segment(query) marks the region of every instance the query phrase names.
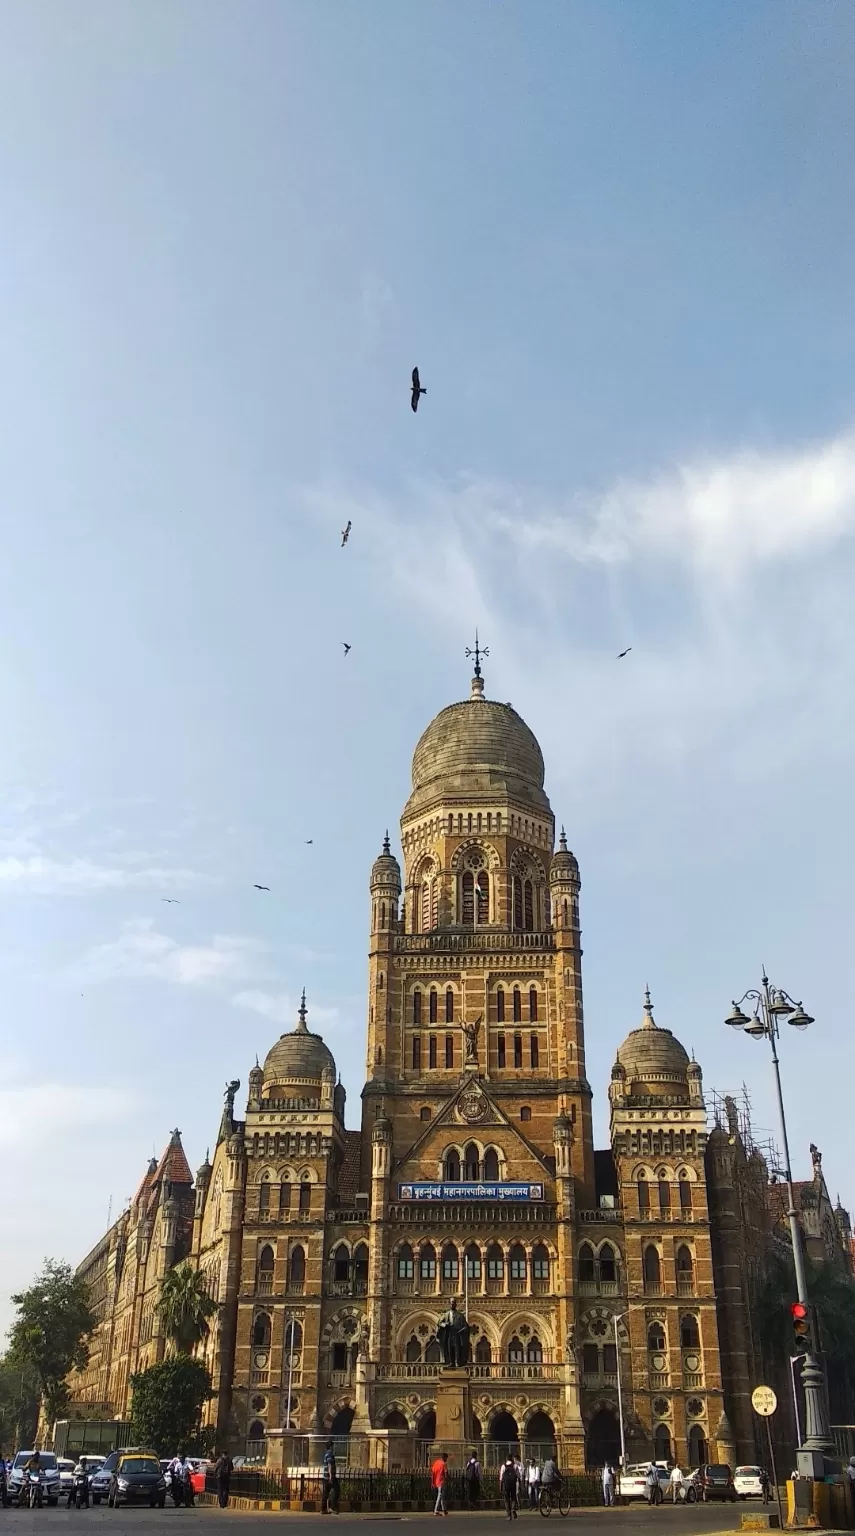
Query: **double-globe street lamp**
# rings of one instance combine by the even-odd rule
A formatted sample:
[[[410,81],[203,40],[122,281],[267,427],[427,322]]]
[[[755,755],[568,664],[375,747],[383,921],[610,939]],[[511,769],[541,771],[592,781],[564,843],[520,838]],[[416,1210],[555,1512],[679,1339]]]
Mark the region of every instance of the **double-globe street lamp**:
[[[788,1210],[798,1301],[809,1308],[802,1236],[795,1205],[789,1148],[778,1056],[779,1020],[784,1019],[792,1027],[804,1030],[814,1021],[800,1002],[795,1002],[786,991],[771,986],[764,969],[760,989],[749,989],[738,1002],[734,1001],[726,1023],[756,1039],[768,1038],[772,1052],[784,1154],[784,1170],[788,1199]],[[805,1398],[805,1436],[797,1451],[798,1469],[801,1476],[822,1478],[824,1474],[824,1455],[833,1449],[826,1420],[824,1373],[814,1353],[815,1341],[811,1320],[810,1348],[804,1358],[802,1381]],[[741,1006],[747,1000],[754,1006],[751,1016],[746,1015]]]

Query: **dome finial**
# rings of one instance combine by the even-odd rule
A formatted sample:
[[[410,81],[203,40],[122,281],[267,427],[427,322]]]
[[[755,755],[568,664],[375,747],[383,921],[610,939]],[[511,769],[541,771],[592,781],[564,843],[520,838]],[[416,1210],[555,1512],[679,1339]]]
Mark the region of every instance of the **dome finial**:
[[[298,1012],[298,1021],[295,1032],[301,1034],[307,1034],[308,1032],[306,1021],[307,1013],[305,988],[302,989],[301,1002]]]
[[[559,844],[560,850],[566,852],[567,850],[567,841],[564,827],[562,824],[560,835]]]
[[[642,1028],[657,1028],[653,1016],[653,1007],[651,999],[649,986],[646,985],[645,990],[644,1013],[644,1018],[642,1024]]]
[[[471,697],[481,699],[484,693],[484,685],[481,670],[481,658],[489,655],[488,647],[479,647],[478,631],[476,627],[475,649],[467,648],[465,653],[467,657],[474,658],[474,674],[471,685]]]
[[[383,855],[390,855],[390,841],[388,829],[385,832],[383,843]]]

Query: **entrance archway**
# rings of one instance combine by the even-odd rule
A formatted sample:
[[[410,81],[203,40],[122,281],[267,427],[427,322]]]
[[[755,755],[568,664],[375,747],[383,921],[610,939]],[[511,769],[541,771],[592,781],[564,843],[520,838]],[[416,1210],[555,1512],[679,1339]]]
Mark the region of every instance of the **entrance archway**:
[[[490,1425],[490,1439],[494,1442],[499,1442],[503,1444],[519,1444],[519,1432],[517,1422],[513,1415],[507,1411],[499,1411],[492,1419]]]
[[[348,1406],[340,1409],[333,1419],[330,1429],[331,1436],[344,1436],[349,1435],[354,1417],[354,1409]]]
[[[705,1464],[707,1459],[707,1446],[702,1427],[696,1424],[691,1426],[688,1436],[688,1451],[689,1467],[695,1468]]]
[[[611,1408],[603,1407],[594,1414],[589,1422],[586,1440],[586,1463],[589,1468],[601,1468],[608,1460],[613,1466],[618,1464],[621,1450],[620,1429],[616,1414]]]
[[[554,1451],[556,1440],[555,1425],[550,1415],[543,1410],[538,1410],[532,1414],[524,1428],[524,1439],[526,1456],[533,1456],[539,1463]]]
[[[399,1410],[392,1410],[385,1415],[382,1427],[386,1429],[403,1430],[405,1431],[409,1429],[409,1424],[404,1414]]]

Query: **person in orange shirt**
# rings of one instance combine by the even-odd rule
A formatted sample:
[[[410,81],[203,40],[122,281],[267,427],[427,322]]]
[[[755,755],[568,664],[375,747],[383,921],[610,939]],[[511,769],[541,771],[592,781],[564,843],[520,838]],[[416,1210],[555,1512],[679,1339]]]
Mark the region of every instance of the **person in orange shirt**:
[[[448,1511],[446,1505],[446,1489],[448,1452],[442,1452],[431,1465],[431,1477],[432,1487],[436,1489],[437,1494],[434,1512],[434,1516],[448,1516]]]

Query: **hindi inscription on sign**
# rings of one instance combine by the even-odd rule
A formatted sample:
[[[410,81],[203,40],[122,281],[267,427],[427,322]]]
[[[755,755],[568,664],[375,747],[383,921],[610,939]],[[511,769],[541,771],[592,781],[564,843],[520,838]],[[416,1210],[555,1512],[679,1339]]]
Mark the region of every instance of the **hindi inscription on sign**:
[[[468,1200],[475,1199],[505,1201],[542,1201],[544,1197],[543,1183],[484,1183],[480,1182],[466,1183],[438,1183],[412,1183],[399,1185],[399,1199],[404,1200]]]

